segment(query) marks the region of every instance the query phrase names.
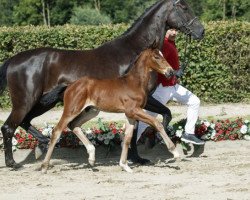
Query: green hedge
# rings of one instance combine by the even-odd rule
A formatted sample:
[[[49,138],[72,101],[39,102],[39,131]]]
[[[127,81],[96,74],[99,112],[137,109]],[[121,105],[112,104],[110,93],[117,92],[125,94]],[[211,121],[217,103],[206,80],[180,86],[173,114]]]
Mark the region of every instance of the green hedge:
[[[188,49],[190,54],[190,63],[182,80],[182,84],[199,96],[203,102],[219,103],[224,102],[238,102],[250,100],[250,75],[249,71],[250,27],[250,23],[244,22],[213,22],[205,24],[206,32],[205,38],[199,42],[193,41]],[[128,25],[121,24],[119,25],[92,26],[73,26],[69,25],[50,28],[40,26],[38,27],[31,26],[25,27],[0,27],[0,63],[19,52],[29,49],[48,46],[57,48],[72,49],[91,49],[97,47],[103,43],[121,35],[128,27]],[[184,60],[184,51],[186,42],[185,38],[182,34],[177,41],[177,45],[180,51],[181,60]],[[0,106],[5,107],[10,105],[9,98],[5,96],[0,96]]]

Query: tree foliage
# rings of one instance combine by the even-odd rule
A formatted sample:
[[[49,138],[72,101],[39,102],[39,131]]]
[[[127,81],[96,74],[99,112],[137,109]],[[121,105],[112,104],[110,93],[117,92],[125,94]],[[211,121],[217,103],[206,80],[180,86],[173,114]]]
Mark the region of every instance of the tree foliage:
[[[29,24],[36,25],[43,24],[45,23],[44,18],[52,25],[62,25],[70,22],[75,7],[89,7],[98,11],[104,15],[108,15],[112,22],[113,23],[130,23],[139,17],[145,10],[149,6],[156,2],[156,0],[83,0],[31,0],[0,0],[0,26],[5,25],[10,26],[14,24],[23,25]],[[203,20],[205,21],[216,20],[241,20],[250,21],[250,0],[187,0],[193,9],[195,14]],[[43,3],[45,6],[45,10],[43,10]]]
[[[107,24],[111,23],[111,19],[108,16],[101,13],[96,9],[91,8],[87,7],[84,8],[80,7],[76,7],[73,12],[73,16],[71,18],[70,22],[71,24],[80,25],[94,25]]]

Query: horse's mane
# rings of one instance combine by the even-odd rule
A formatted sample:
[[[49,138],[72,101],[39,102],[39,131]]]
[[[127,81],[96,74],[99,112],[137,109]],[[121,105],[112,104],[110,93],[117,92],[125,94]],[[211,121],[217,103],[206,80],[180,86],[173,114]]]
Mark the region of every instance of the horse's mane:
[[[126,35],[134,28],[139,24],[139,22],[143,20],[146,15],[147,17],[148,13],[149,13],[153,11],[153,10],[159,6],[159,4],[160,4],[165,0],[161,0],[161,1],[156,2],[145,10],[145,12],[137,19],[136,19],[130,27],[131,28],[129,28],[120,36],[124,36]]]

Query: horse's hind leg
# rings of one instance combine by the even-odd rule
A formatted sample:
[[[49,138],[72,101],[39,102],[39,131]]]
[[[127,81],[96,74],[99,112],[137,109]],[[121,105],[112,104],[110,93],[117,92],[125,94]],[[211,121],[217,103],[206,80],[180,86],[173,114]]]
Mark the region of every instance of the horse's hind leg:
[[[14,160],[13,156],[12,147],[12,139],[14,135],[16,128],[19,126],[23,119],[26,114],[25,109],[22,109],[21,107],[17,109],[13,108],[8,118],[4,124],[1,128],[1,130],[3,134],[4,145],[5,157],[5,163],[7,167],[9,167],[18,168],[19,166]]]
[[[56,102],[52,104],[48,105],[43,105],[39,102],[38,102],[25,117],[20,126],[35,137],[38,141],[39,142],[37,148],[36,146],[35,156],[37,160],[41,155],[47,151],[47,147],[50,140],[46,137],[39,131],[34,127],[30,124],[31,120],[38,116],[39,116],[46,112],[55,106]]]
[[[88,160],[90,165],[93,166],[94,166],[95,160],[95,149],[94,145],[90,142],[86,136],[82,131],[81,128],[77,127],[72,131],[77,135],[77,136],[83,143],[86,148],[89,155],[89,159]]]
[[[81,125],[85,123],[98,115],[100,111],[97,109],[93,107],[88,107],[84,109],[73,121],[69,123],[68,127],[72,130],[76,127],[81,127]]]
[[[132,173],[133,171],[128,165],[127,163],[128,149],[131,142],[132,137],[133,133],[134,126],[135,122],[136,121],[129,118],[128,119],[127,117],[128,121],[126,124],[125,133],[125,137],[123,143],[121,156],[119,164],[123,170],[127,171],[128,172]]]

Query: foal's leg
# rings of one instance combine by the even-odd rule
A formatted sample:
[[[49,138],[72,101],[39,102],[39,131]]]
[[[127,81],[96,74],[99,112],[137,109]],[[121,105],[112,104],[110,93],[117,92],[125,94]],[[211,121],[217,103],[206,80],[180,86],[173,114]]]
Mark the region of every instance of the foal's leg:
[[[65,110],[59,122],[53,130],[53,131],[49,146],[47,153],[41,167],[42,169],[42,173],[47,173],[47,170],[49,166],[49,162],[51,158],[53,151],[58,139],[59,139],[64,128],[66,128],[68,123],[78,115],[71,116],[65,113]]]
[[[135,122],[136,121],[129,118],[128,119],[127,117],[128,121],[126,124],[125,133],[125,137],[123,143],[122,151],[120,161],[120,163],[119,163],[122,169],[126,171],[131,173],[133,172],[131,168],[129,167],[127,163],[128,149],[129,145],[130,145],[133,133],[134,126]]]
[[[89,159],[88,160],[90,165],[93,166],[94,166],[95,160],[95,149],[94,145],[90,142],[86,136],[82,131],[81,128],[77,127],[72,131],[77,135],[77,136],[83,143],[86,148],[89,155]]]
[[[146,113],[140,108],[136,109],[133,109],[132,117],[138,120],[142,121],[152,126],[158,131],[160,132],[160,134],[164,141],[168,149],[174,156],[174,158],[178,158],[180,157],[179,153],[176,149],[176,147],[172,141],[171,140],[166,133],[162,124],[153,117]]]

